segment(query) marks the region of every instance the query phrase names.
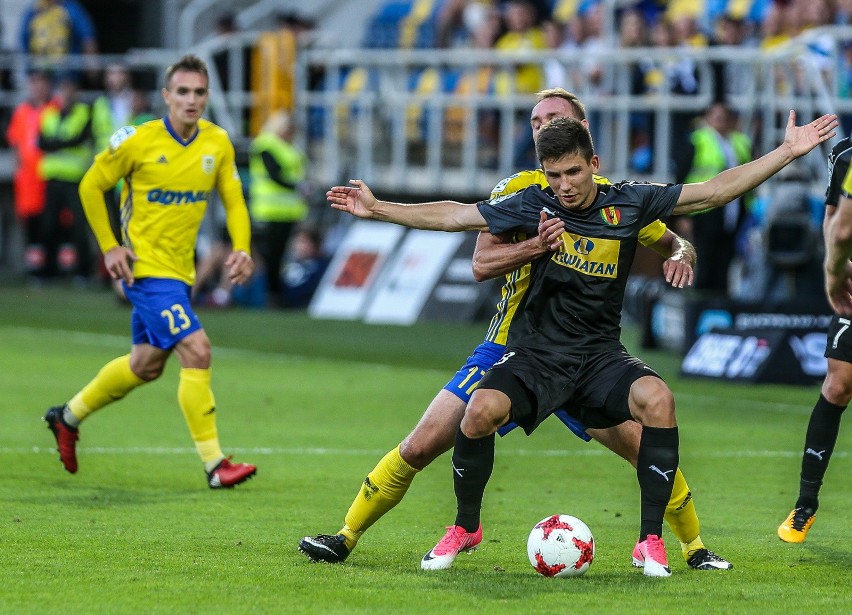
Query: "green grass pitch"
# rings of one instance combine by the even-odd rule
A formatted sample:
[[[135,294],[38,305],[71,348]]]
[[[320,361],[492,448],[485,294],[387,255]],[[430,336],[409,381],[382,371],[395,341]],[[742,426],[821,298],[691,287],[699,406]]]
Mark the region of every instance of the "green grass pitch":
[[[0,613],[587,613],[846,613],[852,603],[850,452],[852,429],[842,430],[826,480],[818,518],[805,545],[786,545],[774,533],[795,499],[804,428],[819,387],[747,386],[680,379],[677,357],[664,353],[636,351],[665,377],[675,392],[681,435],[681,466],[694,493],[706,544],[735,564],[733,572],[688,571],[668,530],[664,534],[674,575],[668,579],[647,579],[629,563],[638,528],[638,490],[633,469],[594,443],[584,444],[553,419],[529,439],[517,431],[498,442],[495,471],[483,504],[484,542],[476,554],[461,556],[449,572],[423,573],[418,560],[442,534],[455,512],[448,455],[420,473],[404,501],[369,531],[344,566],[312,564],[296,548],[302,535],[336,531],[362,480],[378,459],[407,434],[431,399],[481,338],[486,325],[429,324],[406,328],[314,321],[301,314],[246,311],[199,312],[214,344],[214,384],[221,442],[227,453],[259,465],[257,477],[232,491],[209,491],[176,402],[177,364],[174,359],[162,378],[90,418],[81,429],[78,475],[62,470],[49,431],[40,418],[46,408],[69,398],[108,360],[128,350],[128,312],[106,292],[27,289],[0,287],[0,468]],[[577,579],[546,579],[535,574],[526,559],[525,540],[534,522],[557,512],[581,517],[594,532],[598,553],[589,573]]]

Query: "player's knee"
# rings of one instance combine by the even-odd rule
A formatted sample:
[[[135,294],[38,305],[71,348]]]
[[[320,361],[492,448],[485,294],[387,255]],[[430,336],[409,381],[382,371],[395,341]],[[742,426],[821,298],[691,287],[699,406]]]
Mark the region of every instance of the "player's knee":
[[[139,363],[135,364],[131,361],[130,369],[139,378],[147,382],[153,381],[159,378],[162,374],[164,370],[164,363],[154,363],[150,362],[144,363]]]
[[[206,369],[210,367],[212,360],[212,350],[209,341],[206,336],[200,337],[191,336],[183,341],[175,348],[183,367],[187,368]]]
[[[829,402],[838,406],[847,406],[852,398],[852,383],[849,379],[833,377],[830,371],[823,384],[821,392],[824,398]]]
[[[498,400],[487,396],[474,396],[468,406],[461,424],[462,433],[470,438],[478,438],[488,436],[496,433],[497,429],[508,420],[509,409],[504,407]]]
[[[406,463],[418,469],[423,469],[438,457],[453,448],[457,431],[465,411],[466,402],[443,388],[430,404],[421,419],[400,445],[400,455]]]
[[[400,445],[399,452],[402,459],[411,467],[422,470],[435,458],[430,459],[425,448],[421,443],[413,442],[407,437]]]
[[[635,383],[630,392],[630,409],[632,414],[642,425],[658,427],[675,427],[675,410],[673,393],[663,381],[657,378],[643,378]]]
[[[202,347],[193,352],[194,357],[196,362],[200,368],[204,369],[210,366],[212,361],[212,351],[209,345]]]
[[[431,437],[422,437],[415,432],[409,435],[400,445],[400,455],[405,462],[416,469],[421,470],[427,466],[439,456],[452,448],[454,443],[455,431],[448,434],[440,434],[436,438],[434,433]]]
[[[492,422],[487,415],[479,413],[468,413],[462,421],[461,429],[465,436],[469,438],[479,438],[488,436],[496,432],[497,427]]]
[[[187,353],[199,367],[203,368],[205,366],[209,367],[212,360],[212,350],[210,344],[205,342],[206,343],[195,343],[190,346]]]

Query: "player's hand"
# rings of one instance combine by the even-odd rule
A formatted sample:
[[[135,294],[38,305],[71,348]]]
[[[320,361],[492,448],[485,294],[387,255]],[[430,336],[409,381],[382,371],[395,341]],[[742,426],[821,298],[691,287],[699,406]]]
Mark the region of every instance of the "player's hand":
[[[803,126],[795,126],[796,116],[795,110],[790,110],[785,135],[784,143],[789,147],[794,157],[799,157],[809,152],[821,143],[834,137],[836,133],[835,129],[839,123],[836,114],[826,114]]]
[[[251,276],[254,270],[254,263],[252,257],[241,249],[230,253],[224,263],[228,273],[229,280],[232,284],[241,285],[247,281]]]
[[[666,282],[676,288],[684,288],[684,286],[692,286],[694,279],[693,264],[690,258],[682,253],[678,253],[665,260],[663,264],[663,271]]]
[[[852,316],[852,263],[845,264],[845,270],[839,273],[834,273],[825,268],[825,287],[828,300],[833,310],[838,314],[844,316]]]
[[[128,286],[132,286],[134,281],[133,270],[133,263],[139,259],[131,249],[123,246],[116,246],[108,251],[104,256],[104,264],[107,271],[113,280],[123,280]]]
[[[373,217],[373,210],[377,204],[377,200],[367,185],[361,180],[353,179],[349,181],[352,186],[334,186],[327,193],[327,199],[333,208],[344,211],[361,218],[369,218]]]
[[[563,245],[564,221],[557,217],[549,217],[546,211],[542,210],[540,213],[540,219],[538,227],[538,235],[540,246],[547,251],[557,251]]]

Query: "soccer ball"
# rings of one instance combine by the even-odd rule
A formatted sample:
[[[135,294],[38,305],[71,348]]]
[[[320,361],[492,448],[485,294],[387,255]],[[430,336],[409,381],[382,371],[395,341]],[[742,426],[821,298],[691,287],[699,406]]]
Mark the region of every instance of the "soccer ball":
[[[546,577],[557,577],[580,576],[588,570],[594,558],[595,548],[593,535],[587,525],[575,517],[567,515],[553,515],[542,520],[533,527],[527,542],[527,550],[530,563],[537,572]]]

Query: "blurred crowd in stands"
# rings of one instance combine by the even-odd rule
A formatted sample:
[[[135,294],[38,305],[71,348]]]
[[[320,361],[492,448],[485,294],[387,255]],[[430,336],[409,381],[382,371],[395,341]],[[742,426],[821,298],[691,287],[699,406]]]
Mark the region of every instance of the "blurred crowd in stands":
[[[2,136],[14,156],[13,195],[16,230],[3,229],[4,249],[9,242],[18,244],[12,269],[20,273],[31,286],[69,282],[80,288],[96,284],[111,285],[84,216],[78,193],[79,183],[95,156],[107,147],[115,130],[156,119],[155,111],[163,111],[156,81],[144,89],[128,66],[117,62],[103,67],[97,56],[99,49],[96,28],[83,5],[73,0],[36,0],[24,11],[18,31],[19,51],[26,54],[27,62],[17,79],[5,74],[7,87],[17,87],[20,101],[2,121]],[[214,195],[208,208],[208,219],[198,245],[198,277],[193,296],[199,304],[223,308],[234,304],[258,307],[306,308],[328,262],[321,229],[309,219],[310,190],[307,158],[293,143],[295,129],[289,111],[269,109],[265,123],[254,133],[247,157],[244,181],[254,229],[253,249],[258,267],[253,283],[245,288],[231,288],[221,270],[229,243],[222,210]],[[115,233],[120,237],[120,185],[114,194],[107,195]],[[233,14],[225,14],[218,20],[216,36],[226,36],[235,31]],[[311,24],[292,15],[279,16],[281,27],[306,28]],[[222,80],[227,85],[227,57],[212,58]],[[122,298],[120,285],[113,284],[116,294]]]
[[[362,47],[377,49],[486,49],[505,56],[556,50],[561,53],[545,62],[517,63],[512,70],[485,64],[473,72],[451,66],[423,70],[412,77],[411,89],[426,95],[437,92],[471,93],[491,96],[530,95],[547,88],[561,87],[579,94],[580,98],[617,93],[616,80],[628,78],[630,95],[697,96],[703,76],[689,54],[712,48],[743,48],[768,52],[821,27],[852,24],[852,0],[646,0],[615,2],[596,0],[389,0],[376,12],[365,31]],[[818,193],[814,194],[808,175],[788,173],[782,189],[773,189],[771,194],[752,194],[716,213],[669,221],[675,229],[695,243],[701,256],[695,285],[698,290],[750,299],[772,295],[781,298],[820,289],[818,272],[822,210]],[[672,112],[670,122],[673,137],[666,166],[669,181],[698,181],[753,158],[759,123],[745,125],[731,99],[754,89],[754,75],[720,59],[711,63],[712,103],[696,112]],[[815,69],[836,95],[848,98],[852,87],[852,40],[838,49],[835,37],[815,35],[804,48],[808,60],[774,77],[775,95],[812,93],[806,72]],[[654,112],[637,110],[630,113],[629,170],[645,177],[654,171]],[[514,168],[537,167],[527,116],[518,114]],[[478,153],[496,151],[501,126],[498,113],[479,112]],[[628,76],[601,61],[609,50],[668,50],[672,53],[645,56],[631,63]],[[444,134],[449,141],[461,133],[459,126],[470,118],[463,108],[445,111]],[[408,135],[422,139],[423,109],[409,109]],[[353,82],[348,92],[364,86],[368,78],[354,70],[346,76]],[[593,136],[596,132],[600,110],[587,108]],[[842,114],[844,135],[852,128],[852,117]]]
[[[410,75],[406,86],[424,95],[448,91],[489,96],[530,95],[545,88],[561,87],[581,94],[612,92],[615,75],[597,59],[609,49],[651,48],[675,50],[661,62],[656,55],[635,61],[628,76],[631,94],[688,95],[698,94],[701,76],[689,56],[676,50],[731,46],[770,50],[816,27],[852,23],[852,0],[649,0],[606,2],[599,0],[385,0],[367,21],[362,40],[340,42],[369,49],[477,49],[502,54],[560,49],[567,60],[517,65],[511,72],[484,64],[476,70],[422,70]],[[125,65],[63,67],[60,60],[71,55],[92,59],[98,52],[97,32],[83,6],[72,0],[34,0],[18,27],[19,50],[31,59],[25,79],[16,85],[21,102],[10,117],[2,119],[2,134],[16,155],[15,212],[22,244],[20,269],[34,285],[67,278],[83,285],[104,277],[76,195],[76,186],[96,151],[103,149],[115,128],[152,119],[161,108],[156,83],[141,88],[133,72]],[[212,59],[224,91],[234,87],[250,91],[263,114],[243,112],[239,122],[251,138],[242,167],[260,264],[255,284],[245,289],[231,289],[219,274],[228,239],[215,203],[199,247],[197,301],[210,305],[305,307],[329,260],[325,227],[313,212],[322,207],[322,186],[312,185],[309,158],[297,147],[296,129],[318,130],[321,122],[293,125],[292,70],[269,79],[255,53],[246,50],[241,58],[243,84],[229,78],[234,57],[218,53]],[[818,259],[821,210],[818,195],[804,192],[795,206],[803,219],[801,226],[778,239],[797,255],[762,269],[747,255],[766,251],[766,229],[777,216],[765,197],[748,196],[722,219],[698,218],[674,221],[677,230],[698,243],[703,262],[718,262],[721,269],[699,271],[698,289],[751,296],[789,286],[789,275],[776,273],[796,270],[796,285]],[[742,124],[729,98],[748,87],[744,76],[722,61],[713,65],[713,104],[702,112],[674,114],[671,131],[682,138],[669,153],[672,180],[694,180],[707,169],[699,164],[716,155],[716,172],[752,157],[754,133]],[[290,60],[304,46],[315,23],[294,13],[277,16],[276,31],[259,35],[254,48]],[[629,169],[643,175],[653,170],[654,114],[645,110],[630,112]],[[852,91],[852,45],[842,47],[843,71],[828,59],[837,55],[835,38],[814,38],[806,48],[842,97]],[[517,150],[512,160],[517,170],[537,166],[526,116],[518,117]],[[477,148],[481,156],[496,151],[497,114],[480,113]],[[443,136],[451,142],[469,119],[469,110],[446,109]],[[342,92],[367,87],[369,77],[355,68],[344,74]],[[226,38],[238,32],[234,13],[223,13],[212,36]],[[407,128],[415,140],[423,109],[410,109]],[[720,137],[720,151],[707,153],[707,130]],[[778,91],[801,87],[794,80],[778,75]],[[113,196],[116,231],[119,225],[118,193]],[[311,79],[311,87],[322,88],[322,75]],[[595,109],[588,109],[593,132],[596,126]],[[735,288],[729,284],[731,270],[737,271]]]
[[[845,0],[630,0],[612,3],[601,0],[388,0],[373,17],[366,31],[363,46],[369,48],[492,48],[506,52],[522,49],[550,49],[589,50],[615,47],[705,47],[711,45],[747,45],[768,49],[797,36],[808,29],[825,25],[847,25],[852,17],[852,2]],[[536,91],[549,78],[545,70],[535,76],[527,74],[520,85]],[[577,68],[594,74],[594,66],[582,66]],[[551,75],[564,84],[564,74]],[[615,5],[615,22],[608,21]]]
[[[642,0],[618,2],[595,0],[387,0],[369,22],[362,45],[369,49],[484,49],[507,55],[519,52],[557,50],[565,53],[557,60],[519,66],[511,72],[485,65],[475,74],[450,67],[437,74],[428,70],[413,76],[413,90],[427,94],[439,91],[494,95],[531,94],[549,87],[562,87],[583,96],[615,92],[613,81],[624,77],[612,70],[607,71],[599,58],[609,50],[638,48],[675,51],[663,60],[654,55],[633,63],[629,77],[631,95],[696,95],[699,91],[699,74],[693,61],[685,54],[676,54],[677,50],[695,51],[712,47],[732,47],[771,50],[817,27],[852,24],[852,0]],[[842,50],[843,70],[832,64],[835,41],[826,36],[809,42],[806,48],[820,71],[841,95],[848,96],[852,83],[852,42]],[[631,119],[631,167],[640,174],[651,169],[652,114],[636,112]],[[749,75],[718,61],[714,66],[714,98],[721,101],[733,93],[747,91]],[[685,135],[698,113],[674,118],[673,132]],[[775,90],[781,94],[806,87],[779,74]],[[525,166],[536,163],[530,147],[516,155],[516,165]],[[362,87],[365,76],[353,71],[349,91]],[[483,138],[497,133],[484,117]],[[846,130],[852,128],[852,118],[844,117]],[[520,135],[518,143],[529,143],[529,135]],[[446,131],[454,132],[450,121]]]

